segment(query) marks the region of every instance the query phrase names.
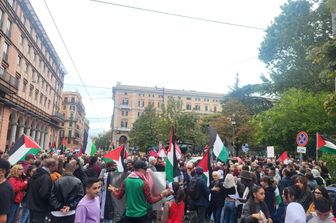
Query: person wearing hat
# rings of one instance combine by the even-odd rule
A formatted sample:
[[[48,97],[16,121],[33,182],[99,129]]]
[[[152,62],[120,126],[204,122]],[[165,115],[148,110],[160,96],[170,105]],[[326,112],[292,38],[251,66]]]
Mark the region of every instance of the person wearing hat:
[[[239,196],[242,199],[237,199],[242,203],[246,203],[249,198],[251,195],[251,193],[252,189],[255,185],[252,180],[252,177],[250,172],[246,170],[242,170],[240,173],[238,182],[237,183],[237,189]],[[242,210],[242,204],[239,204],[237,208],[237,217],[240,217]]]
[[[14,193],[13,189],[11,185],[6,179],[6,175],[10,168],[10,164],[7,160],[3,159],[0,158],[0,198],[1,196],[0,203],[0,223],[5,223],[7,222],[7,218],[10,212],[11,208],[11,204],[13,203],[14,199]]]
[[[137,160],[134,164],[134,170],[122,183],[120,188],[117,188],[109,184],[108,190],[118,199],[122,199],[125,194],[126,198],[126,207],[125,218],[126,222],[133,222],[146,223],[148,222],[147,218],[148,210],[148,203],[151,204],[155,203],[159,201],[170,193],[170,189],[166,189],[161,192],[159,196],[152,197],[150,192],[150,188],[146,176],[147,164],[141,160]]]

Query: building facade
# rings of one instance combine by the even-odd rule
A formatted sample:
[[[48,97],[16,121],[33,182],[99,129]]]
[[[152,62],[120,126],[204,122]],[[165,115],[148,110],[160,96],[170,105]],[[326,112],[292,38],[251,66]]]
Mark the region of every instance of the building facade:
[[[77,92],[65,91],[63,93],[62,100],[63,98],[61,111],[65,118],[63,128],[60,134],[61,138],[64,139],[65,145],[68,148],[79,148],[83,146],[84,140],[84,133],[86,129],[88,132],[88,121],[85,117],[85,108],[83,104],[81,95]]]
[[[11,147],[18,137],[25,133],[39,143],[42,149],[46,149],[54,143],[57,143],[59,136],[59,131],[64,120],[64,118],[60,112],[61,96],[63,87],[64,77],[66,73],[61,61],[40,22],[29,0],[2,0],[0,3],[0,110],[0,152]]]
[[[193,112],[201,114],[212,114],[222,111],[221,102],[225,94],[192,91],[178,90],[162,88],[157,88],[133,86],[117,84],[113,89],[113,94],[114,106],[111,124],[112,132],[112,144],[117,146],[128,141],[128,134],[131,129],[133,124],[148,105],[152,105],[156,110],[160,112],[163,105],[167,105],[170,98],[181,102],[181,110],[185,112]]]

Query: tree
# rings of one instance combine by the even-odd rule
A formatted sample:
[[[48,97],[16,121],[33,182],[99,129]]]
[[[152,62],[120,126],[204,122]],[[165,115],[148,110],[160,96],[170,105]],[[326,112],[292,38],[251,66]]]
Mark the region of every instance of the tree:
[[[335,133],[335,119],[328,116],[323,107],[323,104],[327,93],[318,93],[316,94],[297,89],[290,89],[282,94],[281,98],[277,104],[269,110],[257,115],[253,122],[255,130],[255,141],[264,145],[272,145],[280,147],[281,149],[292,150],[296,147],[295,139],[299,131],[305,131],[312,136],[317,132],[325,132],[330,134]],[[315,145],[310,141],[309,147],[315,148]]]
[[[259,57],[266,65],[270,71],[270,81],[263,77],[265,88],[269,93],[281,93],[293,87],[302,89],[308,91],[316,92],[328,90],[332,90],[333,86],[322,80],[318,74],[323,69],[321,65],[312,63],[307,57],[310,50],[314,47],[320,46],[331,38],[331,18],[329,9],[326,1],[320,1],[316,9],[316,1],[300,0],[298,1],[290,1],[282,7],[282,13],[277,17],[272,25],[267,28],[266,35],[259,49]]]
[[[130,140],[130,145],[135,146],[139,146],[143,151],[149,147],[158,144],[158,135],[157,131],[158,117],[156,111],[156,109],[151,106],[147,106],[141,116],[134,122],[133,127],[130,132],[129,134]]]
[[[239,102],[246,107],[247,110],[249,114],[254,115],[255,115],[272,107],[274,99],[270,98],[271,97],[261,96],[264,94],[263,90],[262,85],[258,84],[250,85],[246,85],[242,87],[239,87],[239,74],[236,75],[236,80],[234,86],[230,88],[230,92],[225,96],[223,102],[224,104],[233,99]]]
[[[111,142],[112,134],[111,130],[108,131],[103,133],[99,133],[98,136],[97,136],[93,138],[93,142],[94,142],[97,148],[100,148],[104,150],[109,150],[111,145]]]
[[[175,134],[179,142],[183,144],[190,144],[194,146],[206,145],[207,136],[202,127],[199,117],[194,113],[183,112],[181,108],[181,102],[172,99],[168,101],[167,106],[163,107],[159,114],[153,107],[147,107],[141,116],[135,122],[129,134],[130,138],[130,146],[139,146],[143,150],[158,145],[159,142],[168,145],[171,127],[175,127]]]

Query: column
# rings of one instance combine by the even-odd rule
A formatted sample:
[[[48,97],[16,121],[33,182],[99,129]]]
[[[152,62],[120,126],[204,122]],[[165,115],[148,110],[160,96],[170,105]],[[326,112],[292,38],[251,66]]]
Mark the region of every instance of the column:
[[[35,128],[32,128],[31,133],[31,137],[34,141],[35,140],[36,132]]]
[[[45,149],[48,149],[49,152],[50,147],[49,149],[48,136],[48,132],[45,132],[44,135],[44,144],[43,144]]]
[[[10,136],[9,145],[11,145],[14,141],[15,143],[16,136],[17,124],[14,122],[12,122],[11,125]]]
[[[27,125],[26,134],[26,135],[30,136],[30,130],[31,130],[29,125],[28,127]]]
[[[41,133],[40,140],[39,144],[41,148],[42,149],[44,150],[46,148],[44,146],[45,134],[42,130],[41,132],[40,135]]]
[[[19,126],[19,137],[24,134],[24,126],[25,125],[21,124]]]
[[[36,136],[35,140],[41,147],[40,142],[40,134],[41,134],[40,130],[36,130]]]

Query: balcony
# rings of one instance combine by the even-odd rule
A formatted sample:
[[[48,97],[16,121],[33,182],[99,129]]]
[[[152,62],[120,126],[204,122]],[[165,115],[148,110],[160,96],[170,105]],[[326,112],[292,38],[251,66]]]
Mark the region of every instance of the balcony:
[[[64,117],[62,113],[55,111],[54,111],[51,116],[51,119],[57,122],[64,122]]]
[[[1,67],[0,68],[0,91],[4,92],[7,94],[12,94],[17,93],[18,89],[18,85],[19,85],[18,79],[14,77],[7,72]]]

